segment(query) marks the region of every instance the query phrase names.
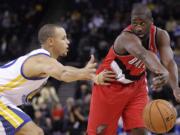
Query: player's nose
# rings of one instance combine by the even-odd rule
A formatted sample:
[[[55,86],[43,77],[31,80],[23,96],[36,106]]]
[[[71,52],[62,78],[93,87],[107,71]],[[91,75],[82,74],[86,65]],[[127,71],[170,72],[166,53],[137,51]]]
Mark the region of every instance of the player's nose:
[[[143,31],[142,27],[141,26],[137,26],[136,29],[137,32],[140,33]]]
[[[68,39],[67,38],[66,42],[69,46],[70,43],[70,40]]]

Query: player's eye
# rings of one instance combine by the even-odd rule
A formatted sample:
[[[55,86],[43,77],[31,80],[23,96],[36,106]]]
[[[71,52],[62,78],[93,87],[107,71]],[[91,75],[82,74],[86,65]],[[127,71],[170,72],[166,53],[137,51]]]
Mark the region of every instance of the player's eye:
[[[66,40],[68,38],[65,36],[63,36],[62,40]]]
[[[143,26],[145,25],[145,22],[141,22],[140,25]]]
[[[136,22],[132,22],[133,25],[136,26],[139,24]]]

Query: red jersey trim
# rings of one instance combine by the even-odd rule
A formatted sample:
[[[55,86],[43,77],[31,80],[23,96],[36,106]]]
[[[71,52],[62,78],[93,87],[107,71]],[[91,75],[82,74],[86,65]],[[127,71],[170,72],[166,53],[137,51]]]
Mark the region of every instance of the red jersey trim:
[[[156,37],[154,36],[156,36],[156,32],[157,28],[152,24],[151,26],[150,33],[149,39],[150,37],[149,41],[150,39],[149,44],[149,49],[153,51],[155,53],[157,53],[156,41]]]

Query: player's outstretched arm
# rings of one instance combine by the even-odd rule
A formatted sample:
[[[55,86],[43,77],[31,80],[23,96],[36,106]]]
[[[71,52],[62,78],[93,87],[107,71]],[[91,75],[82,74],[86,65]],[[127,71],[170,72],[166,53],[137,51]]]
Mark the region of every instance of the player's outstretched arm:
[[[169,72],[169,83],[171,87],[172,88],[177,101],[180,102],[180,89],[178,83],[178,70],[177,65],[174,59],[174,55],[172,50],[170,46],[170,38],[168,34],[165,30],[160,29],[159,28],[157,33],[158,35],[157,41],[158,43],[158,48],[160,55],[161,60],[163,64]]]
[[[35,56],[26,61],[25,65],[24,66],[24,74],[29,77],[40,77],[45,76],[43,77],[50,76],[58,80],[60,80],[66,82],[70,82],[78,80],[93,80],[94,78],[95,73],[96,69],[96,65],[97,65],[94,61],[94,56],[91,56],[91,58],[88,62],[86,66],[83,68],[77,68],[69,66],[65,66],[58,62],[57,60],[44,55],[39,55]]]
[[[160,80],[161,81],[157,83],[160,85],[161,85],[165,84],[168,80],[169,74],[165,67],[161,64],[158,58],[153,52],[149,51],[143,47],[139,38],[133,34],[129,33],[122,33],[116,40],[114,46],[114,48],[116,52],[120,52],[120,49],[124,49],[125,50],[139,59],[143,61],[146,66],[149,70],[157,75],[158,75],[158,80]],[[157,79],[156,77],[155,79]],[[155,82],[157,82],[156,80]]]
[[[66,79],[66,82],[80,80],[92,80],[94,79],[95,71],[96,73],[96,68],[97,64],[93,61],[95,61],[95,59],[93,55],[91,55],[91,59],[88,62],[84,68],[78,68],[70,66],[64,66],[66,73],[65,71],[62,75],[62,79],[63,77],[65,81]]]

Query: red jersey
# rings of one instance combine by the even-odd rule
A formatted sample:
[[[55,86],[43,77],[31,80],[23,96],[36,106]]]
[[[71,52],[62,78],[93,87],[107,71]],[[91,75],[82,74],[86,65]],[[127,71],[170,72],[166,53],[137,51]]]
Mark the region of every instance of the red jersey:
[[[98,69],[97,72],[98,73],[105,69],[113,70],[117,75],[117,81],[118,81],[122,83],[127,84],[140,79],[144,74],[145,76],[145,66],[143,62],[137,58],[130,54],[124,55],[118,55],[114,50],[112,45],[107,55]],[[155,26],[152,24],[150,29],[149,42],[146,49],[153,51],[151,52],[157,53],[156,42],[156,26]],[[128,32],[132,32],[132,27],[130,24],[128,27],[123,30],[123,31]]]

